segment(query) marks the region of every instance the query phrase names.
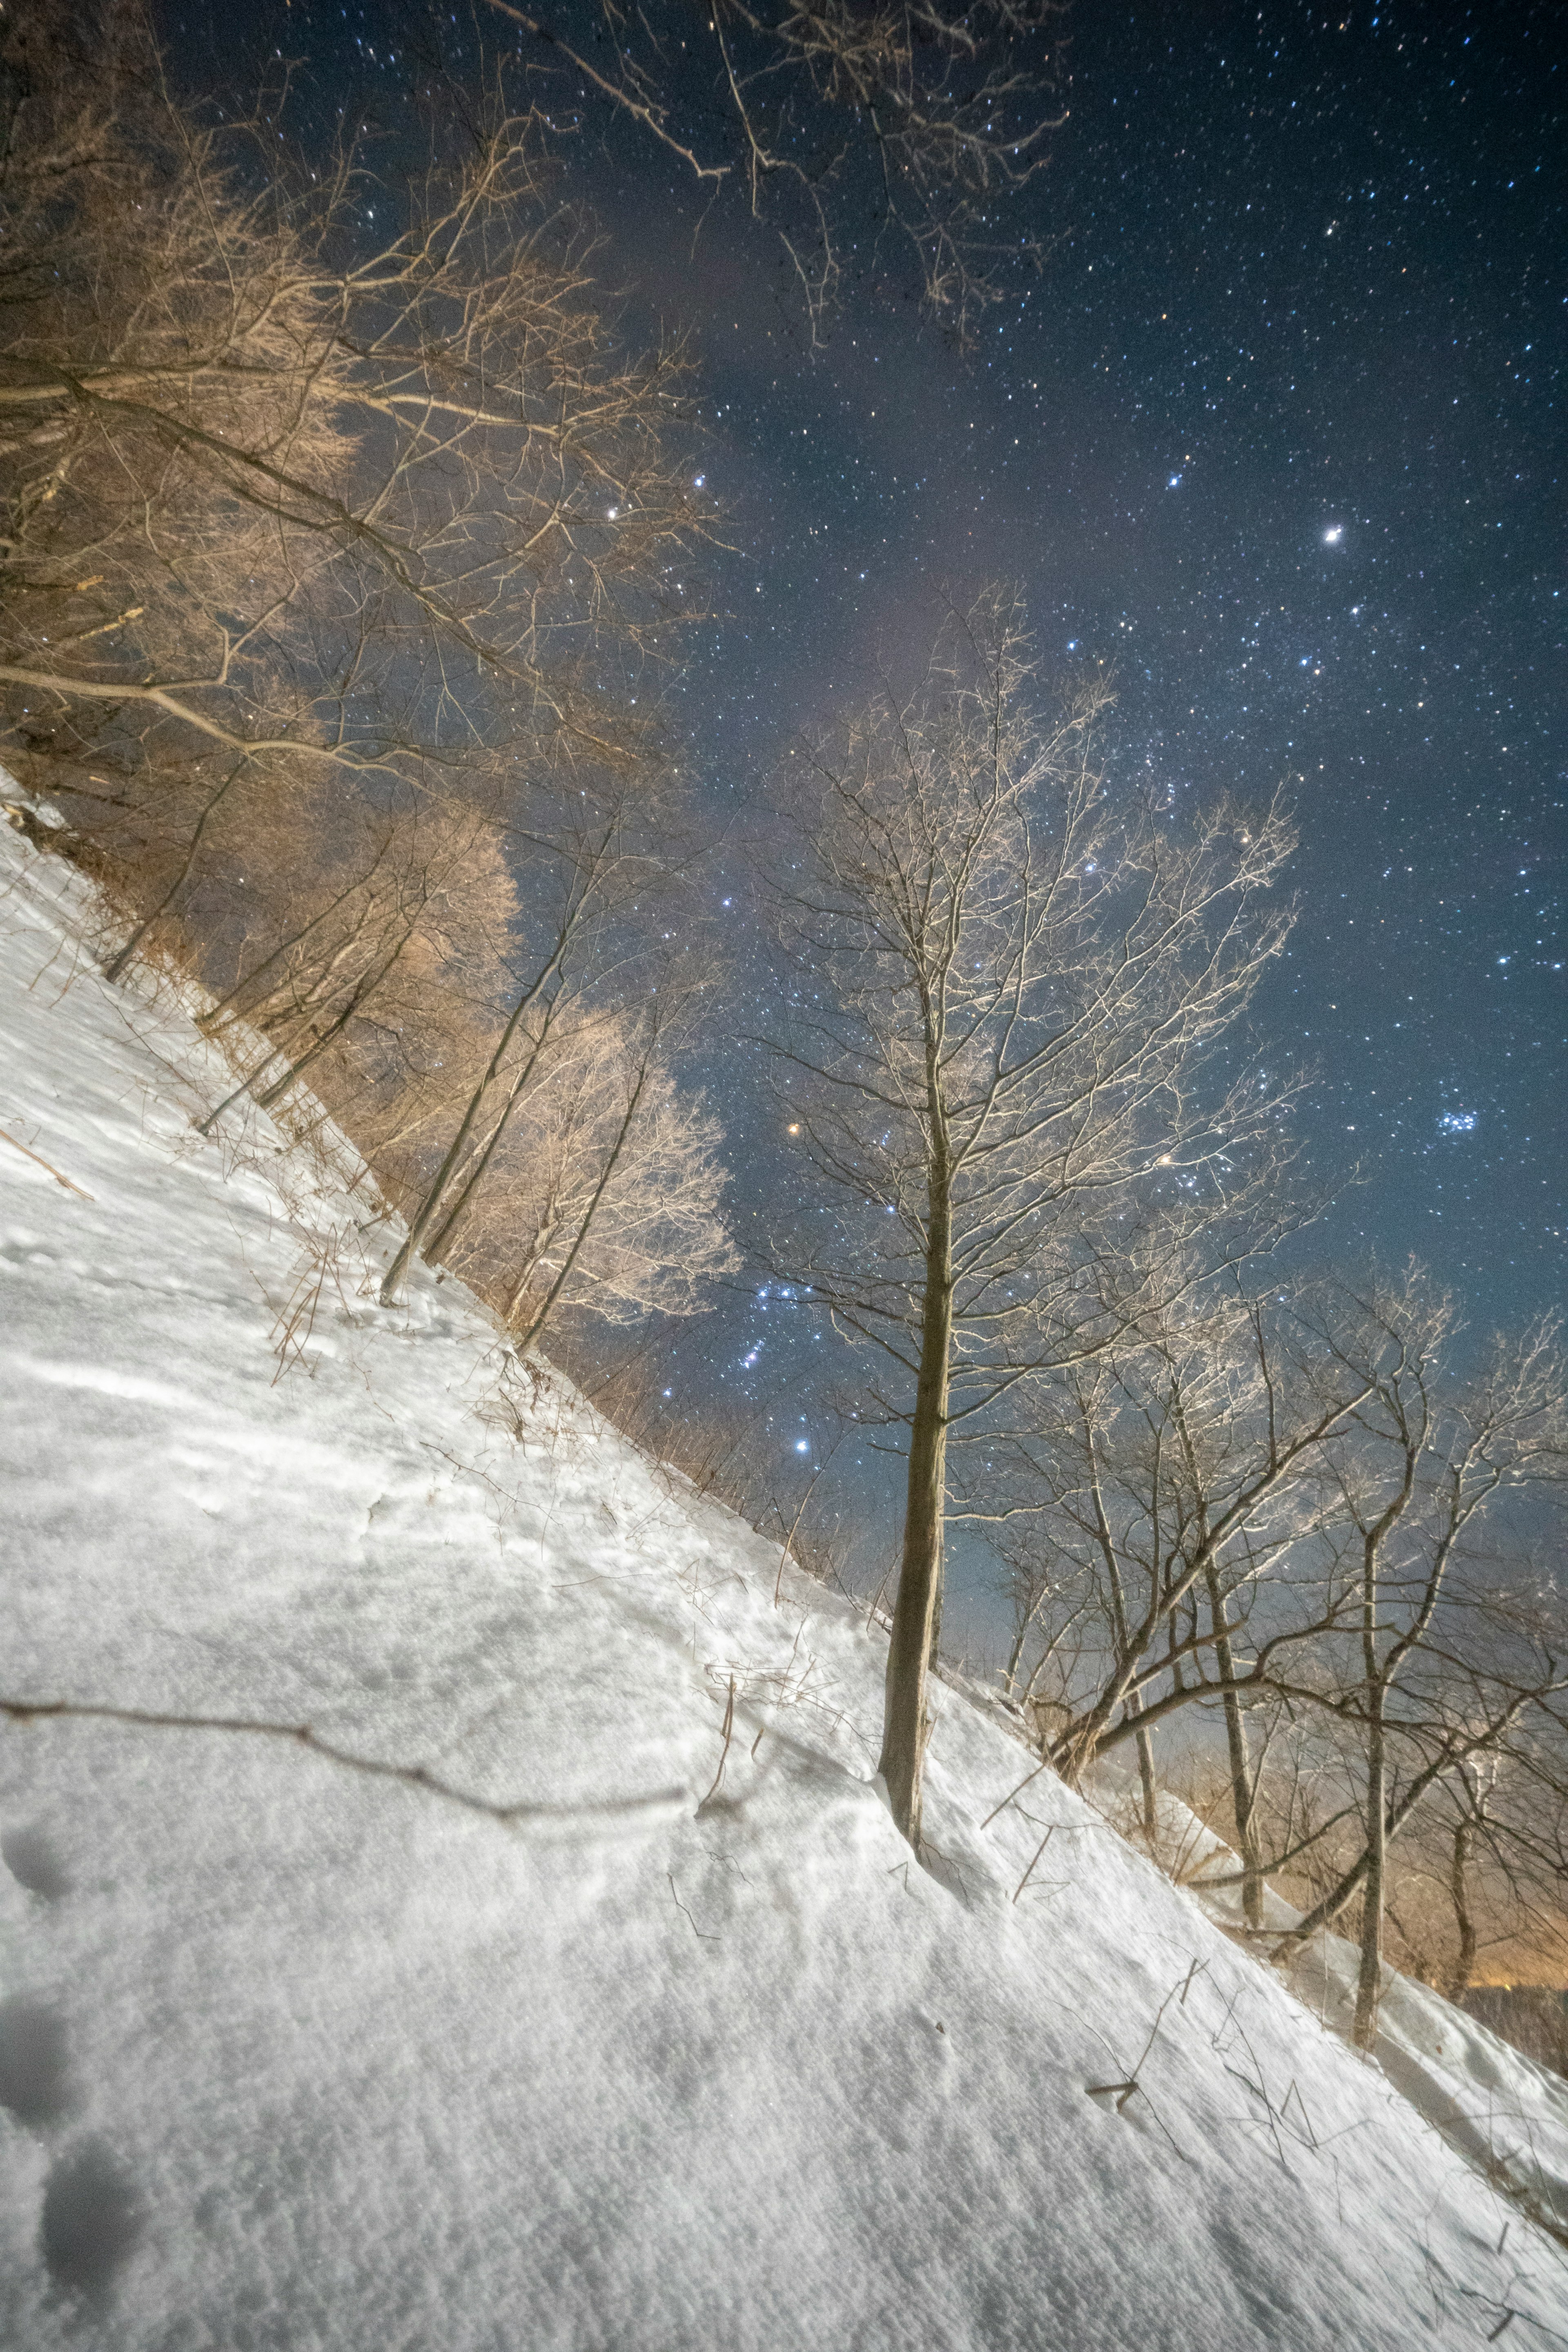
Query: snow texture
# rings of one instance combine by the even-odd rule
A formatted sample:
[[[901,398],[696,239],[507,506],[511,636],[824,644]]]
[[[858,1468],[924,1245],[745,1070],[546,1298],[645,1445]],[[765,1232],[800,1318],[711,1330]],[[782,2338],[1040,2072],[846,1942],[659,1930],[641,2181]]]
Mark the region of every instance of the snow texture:
[[[1317,2348],[1568,2343],[1564,2256],[1390,2084],[1048,1773],[992,1818],[1030,1759],[985,1710],[938,1686],[928,1803],[934,1867],[914,1864],[873,1780],[885,1638],[786,1565],[774,1547],[632,1450],[543,1365],[518,1365],[463,1288],[420,1272],[395,1314],[372,1303],[391,1235],[367,1176],[327,1129],[301,1146],[253,1113],[204,1141],[191,1124],[233,1081],[170,982],[106,987],[84,945],[90,895],[68,867],[0,835],[2,1414],[8,1496],[3,1696],[306,1727],[341,1756],[431,1775],[424,1786],[262,1733],[40,1717],[0,1727],[0,2342],[121,2352],[706,2352]],[[1529,2066],[1468,2020],[1448,2089],[1471,2106],[1479,2053],[1505,2105]]]

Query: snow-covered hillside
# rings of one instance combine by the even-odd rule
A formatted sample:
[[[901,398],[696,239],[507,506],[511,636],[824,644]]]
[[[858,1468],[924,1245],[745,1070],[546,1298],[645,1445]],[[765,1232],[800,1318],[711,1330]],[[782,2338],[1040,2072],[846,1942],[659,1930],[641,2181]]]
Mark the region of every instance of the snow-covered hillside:
[[[1003,1728],[942,1687],[927,1801],[936,1873],[914,1867],[873,1784],[883,1638],[787,1567],[771,1546],[628,1448],[555,1376],[514,1363],[461,1287],[421,1275],[405,1312],[379,1311],[365,1279],[386,1246],[367,1185],[255,1118],[206,1143],[191,1125],[228,1076],[169,992],[107,988],[80,945],[85,886],[8,833],[0,837],[0,1252],[7,1547],[0,1696],[300,1727],[316,1740],[60,1717],[0,1726],[0,2342],[136,2351],[779,2352],[1378,2347],[1568,2342],[1565,2257],[1368,2065],[1049,1775],[990,1819],[1030,1761]]]

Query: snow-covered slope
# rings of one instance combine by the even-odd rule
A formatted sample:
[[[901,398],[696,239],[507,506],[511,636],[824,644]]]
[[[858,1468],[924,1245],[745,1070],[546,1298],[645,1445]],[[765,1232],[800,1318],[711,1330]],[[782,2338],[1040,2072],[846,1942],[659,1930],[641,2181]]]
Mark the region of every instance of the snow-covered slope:
[[[1379,2010],[1375,2055],[1383,2074],[1461,2152],[1554,2234],[1568,2239],[1568,2082],[1490,2031],[1481,2021],[1426,1986],[1388,1970]],[[1236,1854],[1178,1799],[1161,1793],[1157,1846],[1164,1867],[1198,1896],[1209,1916],[1239,1931],[1242,1916]],[[1346,2037],[1352,2032],[1359,1961],[1358,1948],[1334,1934],[1321,1934],[1297,1954],[1285,1970],[1292,1989],[1320,2020]],[[1140,1810],[1134,1775],[1104,1763],[1095,1774],[1094,1798],[1109,1819],[1132,1823]],[[1271,1889],[1267,1889],[1264,1916],[1268,1927],[1285,1930],[1299,1925],[1302,1915]]]
[[[106,988],[78,948],[85,892],[66,868],[5,836],[0,887],[0,1298],[7,1543],[0,1696],[300,1726],[349,1759],[429,1773],[425,1786],[262,1733],[46,1717],[1,1726],[0,2342],[27,2347],[461,2352],[918,2347],[1397,2347],[1568,2340],[1563,2259],[1395,2093],[1072,1795],[1044,1776],[992,1821],[1028,1757],[954,1691],[938,1690],[929,1810],[940,1874],[913,1866],[872,1781],[884,1644],[848,1608],[779,1567],[777,1550],[632,1452],[557,1379],[511,1363],[465,1293],[422,1275],[405,1313],[383,1315],[359,1286],[384,1243],[347,1155],[336,1177],[254,1118],[241,1140],[204,1143],[190,1123],[225,1076],[173,1000]]]

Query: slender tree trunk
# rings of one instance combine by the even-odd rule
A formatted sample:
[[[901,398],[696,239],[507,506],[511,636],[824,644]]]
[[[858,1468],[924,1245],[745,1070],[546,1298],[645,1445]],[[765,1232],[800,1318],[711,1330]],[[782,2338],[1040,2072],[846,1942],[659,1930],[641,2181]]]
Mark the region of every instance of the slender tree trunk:
[[[1243,1868],[1243,1910],[1248,1926],[1257,1929],[1263,1925],[1263,1869],[1256,1818],[1256,1785],[1249,1755],[1246,1720],[1237,1692],[1228,1689],[1222,1696],[1237,1840]],[[1211,1565],[1206,1571],[1217,1660],[1222,1680],[1228,1684],[1235,1680],[1234,1658],[1227,1608],[1217,1570]]]
[[[1009,1656],[1004,1677],[1004,1693],[1010,1699],[1014,1694],[1028,1638],[1050,1593],[1049,1584],[1042,1584],[1038,1596],[1024,1614],[1016,1633]]]
[[[369,967],[353,986],[343,1006],[296,1059],[288,1064],[281,1076],[258,1094],[255,1091],[280,1052],[287,1055],[287,1048],[276,1046],[253,1071],[199,1123],[197,1132],[209,1134],[221,1115],[248,1092],[261,1108],[268,1109],[294,1086],[327,1046],[338,1035],[390,974],[412,938],[416,925],[412,920],[394,948],[379,967]],[[335,968],[339,957],[334,957],[328,971]],[[306,998],[316,992],[315,982]]]
[[[287,1065],[292,1045],[289,1041],[296,1032],[304,1033],[313,1009],[308,998],[302,1004],[297,1004],[291,1015],[278,1024],[283,1034],[283,1042],[272,1044],[264,1056],[228,1095],[222,1098],[198,1124],[196,1131],[204,1135],[210,1134],[216,1123],[231,1107],[247,1094],[253,1094],[266,1077],[267,1072],[280,1058]]]
[[[1154,1849],[1157,1828],[1157,1787],[1155,1775],[1152,1739],[1147,1730],[1140,1729],[1135,1736],[1141,1786],[1145,1833],[1152,1853]]]
[[[883,1748],[879,1763],[895,1822],[918,1853],[920,1845],[924,1756],[927,1731],[926,1693],[933,1639],[939,1621],[945,1512],[945,1468],[952,1321],[951,1216],[945,1170],[933,1186],[922,1318],[921,1356],[910,1445],[902,1561],[890,1640]]]
[[[538,1033],[513,1076],[503,1107],[485,1145],[472,1159],[437,1229],[427,1237],[426,1255],[433,1260],[438,1258],[463,1217],[482,1180],[506,1130],[514,1109],[542,1053],[555,1007],[553,1000],[548,1006]]]
[[[413,933],[411,924],[389,956],[356,986],[346,1003],[287,1071],[256,1097],[260,1109],[268,1109],[287,1094],[382,984],[402,955]]]
[[[1469,1903],[1468,1867],[1475,1833],[1474,1823],[1467,1818],[1459,1822],[1454,1832],[1449,1884],[1458,1935],[1458,1951],[1444,1987],[1447,1997],[1457,2004],[1461,2001],[1473,1976],[1478,1947],[1478,1927]]]
[[[1098,1467],[1094,1471],[1093,1496],[1097,1524],[1112,1594],[1113,1631],[1120,1654],[1125,1659],[1132,1652],[1122,1580],[1115,1548],[1103,1500]],[[1135,1733],[1142,1800],[1143,1825],[1152,1853],[1157,1823],[1156,1795],[1151,1736],[1145,1728]],[[1142,1703],[1139,1695],[1129,1692],[1123,1710],[1129,1721],[1142,1716]]]
[[[209,1036],[229,1017],[240,1017],[233,1012],[240,998],[340,906],[369,877],[357,877],[297,931],[287,936],[205,1012],[196,1017],[196,1027]],[[267,1003],[279,992],[274,990],[253,1005],[246,1018],[254,1021],[263,1014]]]
[[[122,946],[103,968],[106,981],[116,982],[145,938],[165,913],[192,873],[206,824],[239,775],[243,762],[237,762],[204,808],[192,835],[183,865],[157,906],[137,925]]]
[[[420,1252],[444,1202],[452,1175],[467,1148],[484,1102],[526,1010],[534,1003],[553,975],[566,949],[570,932],[564,926],[554,952],[536,977],[516,1000],[488,1065],[470,1097],[451,1144],[412,1220],[404,1238],[382,1280],[379,1302],[387,1307],[395,1304],[410,1262]]]
[[[615,1171],[634,1119],[649,1073],[652,1048],[643,1060],[613,1145],[569,1250],[545,1298],[516,1341],[519,1353],[527,1349],[541,1334],[569,1277]],[[509,1311],[515,1313],[522,1293],[519,1288]]]
[[[1382,1685],[1375,1685],[1372,1693],[1372,1719],[1368,1730],[1367,1819],[1366,1864],[1364,1878],[1360,1958],[1353,2037],[1358,2048],[1370,2049],[1375,2040],[1383,1970],[1383,1932],[1387,1843],[1385,1802],[1386,1751]]]

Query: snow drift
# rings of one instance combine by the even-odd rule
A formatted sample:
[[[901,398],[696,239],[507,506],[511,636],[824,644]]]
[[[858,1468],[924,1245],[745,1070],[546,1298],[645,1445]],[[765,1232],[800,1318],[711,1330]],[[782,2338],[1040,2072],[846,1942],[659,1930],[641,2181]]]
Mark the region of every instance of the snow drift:
[[[91,908],[78,877],[6,835],[0,908],[0,1255],[8,1541],[2,1696],[279,1727],[227,1730],[42,1715],[1,1727],[0,2339],[23,2347],[661,2352],[906,2347],[1396,2347],[1568,2341],[1568,2270],[1519,2206],[1078,1799],[1045,1774],[998,1812],[1030,1759],[984,1711],[939,1686],[926,1819],[940,1858],[923,1872],[898,1839],[873,1780],[884,1640],[787,1565],[770,1545],[632,1450],[543,1365],[517,1363],[460,1286],[420,1273],[395,1315],[371,1304],[387,1236],[363,1172],[327,1129],[300,1145],[255,1116],[206,1143],[191,1126],[228,1076],[168,987],[107,988],[82,944]],[[1463,2028],[1516,2093],[1529,2066],[1466,2020]]]

